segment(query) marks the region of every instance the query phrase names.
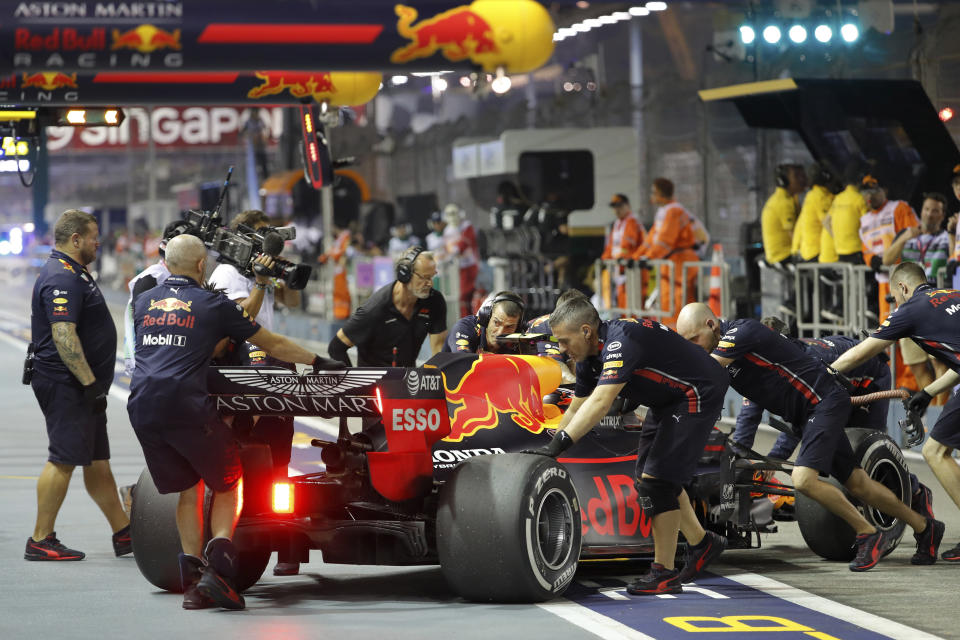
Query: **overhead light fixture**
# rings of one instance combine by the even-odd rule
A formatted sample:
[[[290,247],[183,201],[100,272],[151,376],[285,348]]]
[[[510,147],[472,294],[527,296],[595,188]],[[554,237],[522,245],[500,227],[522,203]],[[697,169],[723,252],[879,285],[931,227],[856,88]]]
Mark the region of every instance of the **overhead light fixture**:
[[[763,30],[762,34],[765,41],[769,44],[775,44],[779,43],[782,34],[779,28],[775,25],[768,25]]]
[[[645,3],[645,7],[651,11],[662,11],[667,9],[667,5],[666,2],[658,1],[654,1]]]
[[[631,13],[622,11],[618,11],[611,14],[614,19],[618,21],[627,20],[631,18]]]
[[[578,33],[585,33],[589,31],[590,27],[582,23],[576,23],[571,25],[571,29]]]
[[[840,34],[843,40],[848,43],[853,43],[859,38],[859,29],[856,24],[850,23],[844,23],[840,29]]]
[[[833,34],[831,27],[825,24],[821,24],[816,27],[814,31],[814,36],[816,40],[820,42],[825,44],[829,42],[832,38]]]
[[[807,40],[807,32],[806,28],[799,24],[795,24],[790,27],[788,31],[788,36],[793,43],[801,44]]]
[[[512,83],[509,77],[504,71],[503,67],[498,67],[496,78],[491,83],[491,88],[496,94],[501,95],[507,92],[511,87]]]
[[[645,7],[636,6],[628,9],[628,13],[632,16],[646,16],[650,14],[650,10]]]
[[[563,27],[559,29],[558,28],[557,33],[564,37],[571,37],[576,35],[578,33],[574,29],[567,27]]]
[[[408,81],[408,77],[405,75],[395,75],[391,77],[391,83],[395,86],[400,86],[406,84]]]
[[[954,109],[949,107],[945,107],[940,109],[938,113],[940,120],[945,123],[949,121],[954,117],[955,113]]]
[[[739,29],[740,38],[742,43],[747,45],[751,44],[755,41],[756,37],[755,31],[752,26],[746,25],[742,25]]]
[[[583,21],[584,24],[592,28],[596,28],[601,26],[604,24],[598,19],[594,18],[590,18]]]
[[[605,25],[608,24],[615,24],[618,20],[611,15],[600,15],[597,19],[600,23]]]

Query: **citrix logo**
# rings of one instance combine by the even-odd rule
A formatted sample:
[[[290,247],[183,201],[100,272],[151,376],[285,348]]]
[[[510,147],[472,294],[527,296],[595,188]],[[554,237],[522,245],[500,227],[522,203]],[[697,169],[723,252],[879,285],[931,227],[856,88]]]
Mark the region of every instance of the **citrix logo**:
[[[163,334],[165,335],[144,335],[142,341],[142,346],[174,346],[181,347],[185,346],[186,341],[186,337],[182,335]]]

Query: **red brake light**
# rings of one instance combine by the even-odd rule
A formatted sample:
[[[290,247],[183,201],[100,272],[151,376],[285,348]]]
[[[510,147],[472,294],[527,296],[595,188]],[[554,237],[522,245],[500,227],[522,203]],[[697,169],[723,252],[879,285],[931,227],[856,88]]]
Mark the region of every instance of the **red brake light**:
[[[376,392],[375,398],[376,404],[382,415],[383,412],[383,406],[381,394],[379,387],[375,387],[375,394]]]
[[[293,485],[288,482],[277,482],[273,484],[272,508],[275,513],[288,514],[293,513],[294,509],[294,500]]]

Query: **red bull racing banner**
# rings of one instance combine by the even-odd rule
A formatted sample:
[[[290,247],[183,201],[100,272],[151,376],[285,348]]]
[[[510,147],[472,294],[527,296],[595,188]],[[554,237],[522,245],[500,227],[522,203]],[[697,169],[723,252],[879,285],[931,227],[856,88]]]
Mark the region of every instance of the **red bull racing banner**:
[[[375,97],[383,80],[380,72],[270,71],[239,72],[235,71],[209,72],[103,71],[90,73],[44,70],[14,72],[0,76],[0,103],[13,103],[23,106],[67,106],[80,103],[86,106],[143,105],[172,105],[186,102],[210,105],[249,105],[253,106],[294,105],[311,100],[333,107],[361,105]]]
[[[0,70],[27,74],[31,82],[41,83],[35,73],[90,74],[103,71],[127,72],[162,71],[241,71],[255,69],[309,70],[319,66],[347,70],[425,71],[447,69],[481,69],[491,72],[502,66],[508,73],[525,73],[541,67],[552,54],[554,25],[546,9],[534,0],[476,0],[467,4],[437,1],[401,3],[377,2],[322,2],[295,0],[265,4],[257,0],[238,0],[228,3],[216,0],[115,2],[106,1],[20,2],[14,0],[0,5]],[[51,79],[44,86],[68,86]]]

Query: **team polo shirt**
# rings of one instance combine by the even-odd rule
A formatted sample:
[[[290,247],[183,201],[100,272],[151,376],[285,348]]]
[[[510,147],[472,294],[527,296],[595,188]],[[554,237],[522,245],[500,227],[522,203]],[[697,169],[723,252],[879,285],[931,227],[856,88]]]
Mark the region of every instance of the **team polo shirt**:
[[[920,285],[915,289],[911,298],[892,312],[881,325],[873,332],[872,337],[885,340],[895,340],[905,337],[911,337],[926,352],[937,358],[955,371],[960,371],[960,291],[951,289],[938,290],[929,285]]]
[[[826,364],[830,364],[838,359],[844,353],[853,347],[859,344],[859,340],[846,336],[833,335],[820,338],[801,338],[800,342],[807,352]],[[869,359],[864,363],[845,374],[857,388],[872,390],[878,380],[889,383],[890,369],[888,362],[885,358],[878,356]]]
[[[215,408],[207,393],[207,371],[215,346],[223,337],[230,337],[239,342],[245,341],[259,330],[260,326],[237,304],[223,294],[204,289],[193,280],[183,276],[170,276],[164,283],[139,295],[134,302],[135,348],[135,369],[131,380],[128,410],[133,427],[201,426],[214,415]]]
[[[774,193],[766,202],[761,213],[761,230],[766,262],[773,264],[778,263],[791,256],[793,231],[796,223],[797,213],[797,202],[784,187],[777,187]]]
[[[447,338],[442,348],[442,352],[460,352],[477,353],[481,352],[496,353],[517,353],[516,345],[499,345],[497,351],[492,351],[487,343],[486,332],[486,327],[481,326],[476,315],[469,315],[457,321]]]
[[[730,374],[730,384],[739,393],[789,422],[798,425],[806,421],[807,414],[827,395],[841,389],[826,369],[825,365],[809,354],[798,343],[752,319],[741,319],[719,324],[723,335],[712,354],[734,360],[726,367]]]
[[[427,335],[441,333],[446,330],[446,303],[441,293],[433,288],[428,298],[416,301],[413,316],[408,320],[396,307],[392,300],[393,282],[378,290],[354,312],[342,329],[346,337],[358,348],[358,366],[392,366],[394,359],[398,367],[415,367],[416,358]]]
[[[52,323],[67,322],[76,324],[76,331],[86,360],[97,380],[102,383],[112,381],[116,358],[117,332],[109,309],[99,288],[85,267],[62,252],[54,250],[40,271],[33,289],[31,322],[32,340],[35,345],[34,371],[60,382],[77,383],[76,378],[62,361],[52,337]]]
[[[622,319],[601,323],[599,328],[601,347],[599,354],[577,364],[575,392],[576,397],[586,397],[599,385],[626,384],[619,395],[654,408],[669,406],[683,401],[688,413],[695,414],[707,409],[715,403],[718,393],[721,398],[728,387],[728,377],[722,368],[700,348],[664,325],[649,319]]]

